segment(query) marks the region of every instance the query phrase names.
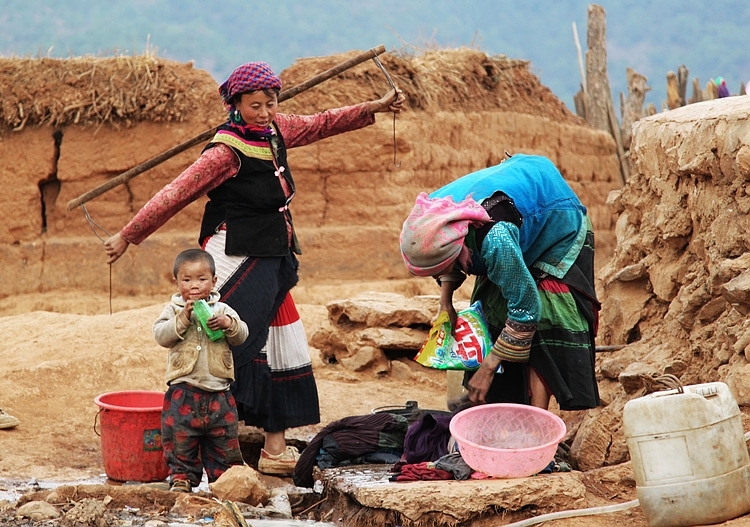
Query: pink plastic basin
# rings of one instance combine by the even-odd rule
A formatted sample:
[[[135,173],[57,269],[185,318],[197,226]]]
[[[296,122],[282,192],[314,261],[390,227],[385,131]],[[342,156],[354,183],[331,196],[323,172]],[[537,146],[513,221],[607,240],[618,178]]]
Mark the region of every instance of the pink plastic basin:
[[[449,425],[451,434],[455,438],[462,458],[474,470],[496,478],[515,478],[531,476],[541,471],[553,460],[558,445],[566,433],[566,425],[560,417],[546,410],[527,405],[507,403],[478,405],[462,411],[454,416]]]

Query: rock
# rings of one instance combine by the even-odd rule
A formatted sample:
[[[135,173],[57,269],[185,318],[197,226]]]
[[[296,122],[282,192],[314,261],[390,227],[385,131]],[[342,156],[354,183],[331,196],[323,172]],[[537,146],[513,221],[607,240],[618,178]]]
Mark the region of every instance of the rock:
[[[664,369],[664,373],[674,375],[678,377],[684,373],[688,369],[688,364],[682,360],[676,359],[671,362],[671,364],[667,365]]]
[[[437,312],[439,301],[439,296],[422,295],[410,298],[394,293],[368,292],[349,299],[331,302],[327,306],[331,322],[335,325],[340,325],[352,324],[367,327],[406,327],[423,326],[428,330]]]
[[[727,302],[744,315],[750,314],[750,271],[745,271],[725,284],[722,289],[722,296]]]
[[[100,500],[87,498],[79,501],[69,510],[64,515],[65,521],[72,525],[104,525],[104,516],[106,509],[105,502]]]
[[[622,189],[616,189],[610,191],[607,196],[606,202],[605,202],[607,206],[612,208],[616,213],[621,213],[623,209],[622,202]]]
[[[271,489],[270,496],[266,508],[269,512],[270,516],[281,518],[290,519],[292,518],[292,510],[288,494],[284,488],[275,488]]]
[[[358,372],[370,369],[375,370],[377,374],[387,374],[390,370],[390,365],[388,360],[385,356],[381,349],[373,346],[360,346],[352,355],[341,357],[339,361],[343,366],[350,370]]]
[[[214,514],[212,523],[213,527],[247,527],[247,523],[244,519],[244,517],[237,505],[230,501],[225,501],[217,512]]]
[[[320,350],[323,362],[339,363],[349,370],[358,372],[371,370],[377,375],[388,375],[391,370],[390,359],[385,355],[385,350],[412,355],[419,350],[427,338],[431,322],[438,305],[438,297],[425,295],[408,298],[395,293],[367,292],[349,299],[330,302],[327,306],[330,319],[314,332],[309,343]]]
[[[16,514],[17,518],[27,518],[33,521],[39,521],[58,518],[62,515],[54,506],[44,501],[32,501],[21,506],[17,509]]]
[[[602,375],[605,378],[613,380],[618,380],[620,375],[626,368],[630,362],[628,358],[621,356],[617,356],[613,358],[602,359],[599,368]]]
[[[207,516],[213,516],[224,507],[214,499],[209,498],[197,495],[194,493],[189,494],[185,493],[178,493],[174,503],[169,513],[179,516],[197,518],[201,518]]]
[[[231,467],[214,482],[209,485],[210,490],[218,499],[241,502],[256,506],[267,503],[271,494],[261,480],[258,471],[247,465],[236,465]]]
[[[397,380],[399,379],[407,382],[411,380],[414,374],[413,371],[413,366],[406,362],[407,359],[397,359],[390,362],[391,369],[389,377],[392,379]],[[416,364],[412,360],[412,364]]]
[[[718,297],[720,298],[715,298],[706,303],[698,312],[697,319],[703,323],[709,323],[715,320],[725,311],[728,304],[725,298]]]
[[[647,268],[643,262],[639,262],[629,266],[627,266],[615,274],[615,279],[623,282],[627,282],[639,279],[647,275]]]
[[[570,448],[570,453],[574,468],[584,472],[604,466],[622,463],[629,459],[629,454],[621,428],[622,412],[624,404],[620,399],[604,408],[592,410],[585,414]]]
[[[416,329],[409,327],[368,327],[359,334],[359,341],[363,344],[370,344],[384,350],[393,350],[415,352],[419,351],[427,338],[428,334],[428,329]]]
[[[343,524],[370,525],[479,525],[482,520],[488,524],[504,523],[501,515],[507,512],[533,508],[536,513],[585,507],[586,492],[579,472],[560,473],[547,477],[543,476],[523,478],[452,481],[417,481],[406,483],[389,483],[388,478],[392,475],[387,467],[371,465],[366,467],[338,467],[326,470],[323,474],[325,486],[333,504],[340,508],[348,503],[355,503],[364,521],[356,523],[341,509],[336,511],[336,517],[347,519]],[[473,522],[481,517],[480,523]]]
[[[750,364],[743,357],[740,363],[731,366],[727,375],[725,381],[736,400],[739,406],[744,407],[750,406]]]
[[[624,371],[619,375],[618,379],[627,394],[633,394],[644,387],[641,375],[652,375],[654,368],[647,364],[638,362],[628,365]]]

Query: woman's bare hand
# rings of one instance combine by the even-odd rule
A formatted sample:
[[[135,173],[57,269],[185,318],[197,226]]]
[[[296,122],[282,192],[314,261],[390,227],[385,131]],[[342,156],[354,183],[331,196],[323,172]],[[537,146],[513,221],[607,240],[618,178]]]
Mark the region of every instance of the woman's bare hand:
[[[457,324],[457,313],[451,301],[445,304],[441,303],[439,313],[444,311],[447,313],[450,323],[451,333],[455,338],[455,332]]]
[[[403,110],[403,105],[406,99],[401,90],[397,89],[391,89],[388,93],[378,100],[370,101],[370,109],[372,113],[379,113],[389,111],[395,113],[399,113]]]
[[[468,395],[471,402],[475,404],[484,404],[486,401],[486,397],[494,378],[496,372],[501,360],[492,353],[488,353],[479,368],[471,378],[468,384]]]
[[[108,257],[107,263],[110,264],[114,263],[127,250],[129,243],[123,238],[119,232],[112,236],[104,242],[105,250]]]

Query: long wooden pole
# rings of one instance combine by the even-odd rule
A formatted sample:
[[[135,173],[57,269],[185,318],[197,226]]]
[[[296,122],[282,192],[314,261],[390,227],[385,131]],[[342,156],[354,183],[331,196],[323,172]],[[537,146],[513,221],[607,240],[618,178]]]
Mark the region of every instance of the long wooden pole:
[[[581,77],[581,89],[583,93],[587,95],[586,76],[584,67],[583,63],[582,50],[578,35],[576,23],[573,21],[572,26],[574,41],[577,51],[578,64],[579,68],[579,73]]]
[[[101,195],[115,187],[125,183],[134,177],[150,169],[184,151],[191,147],[211,139],[215,134],[219,126],[209,129],[190,139],[169,149],[113,178],[76,198],[69,201],[66,208],[69,211]],[[321,73],[300,84],[279,93],[278,101],[282,102],[327,80],[346,70],[375,57],[385,52],[385,45],[379,45]]]

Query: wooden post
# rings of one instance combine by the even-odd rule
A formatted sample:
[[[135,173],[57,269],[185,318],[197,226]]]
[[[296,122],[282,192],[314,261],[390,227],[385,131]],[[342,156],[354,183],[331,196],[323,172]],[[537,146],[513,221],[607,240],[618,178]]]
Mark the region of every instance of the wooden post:
[[[718,90],[716,85],[711,78],[706,84],[705,92],[704,90],[703,95],[704,100],[712,100],[718,98]]]
[[[590,102],[587,91],[586,82],[586,78],[582,55],[582,51],[575,22],[573,22],[572,26],[574,41],[577,51],[579,69],[579,73],[581,78],[581,89],[574,97],[574,102],[577,115],[585,119],[587,114],[587,107],[589,106]]]
[[[690,97],[689,103],[691,104],[703,101],[703,93],[700,86],[700,82],[698,78],[694,78],[692,82],[692,89],[693,93],[691,99]]]
[[[681,106],[677,76],[674,71],[668,71],[666,75],[667,83],[666,90],[667,88],[667,102],[666,100],[667,108],[671,110],[675,109]]]
[[[608,79],[607,68],[606,39],[606,14],[603,7],[592,3],[588,10],[588,31],[587,40],[588,50],[586,58],[586,91],[590,103],[586,110],[586,120],[592,127],[611,133],[616,143],[618,156],[620,163],[622,183],[626,181],[629,175],[628,160],[623,147],[620,128],[615,111]]]
[[[186,150],[210,139],[215,135],[219,125],[205,131],[194,137],[146,161],[111,179],[99,186],[68,202],[67,207],[68,211],[88,201],[101,195],[115,187],[125,183],[134,177],[144,172]],[[385,52],[385,46],[380,45],[341,63],[313,77],[302,83],[280,93],[277,101],[282,102],[350,68],[375,57]]]
[[[652,90],[647,84],[647,78],[643,75],[631,68],[627,68],[626,73],[628,84],[628,96],[626,100],[621,103],[622,125],[622,141],[624,149],[629,149],[632,137],[632,125],[643,117],[643,107],[647,91]]]
[[[590,100],[590,106],[586,111],[586,121],[595,128],[605,131],[609,131],[609,106],[608,102],[611,98],[607,72],[606,33],[606,16],[604,8],[595,4],[590,4],[588,10],[588,25],[587,42],[588,50],[586,54],[586,91]]]
[[[615,140],[619,162],[620,162],[621,180],[623,185],[626,183],[629,177],[629,159],[624,150],[620,129],[612,100],[607,98],[608,109],[609,129]]]
[[[684,106],[687,104],[686,99],[686,95],[688,80],[689,71],[685,65],[679,65],[677,74],[678,86],[678,93],[680,101],[680,106]]]

